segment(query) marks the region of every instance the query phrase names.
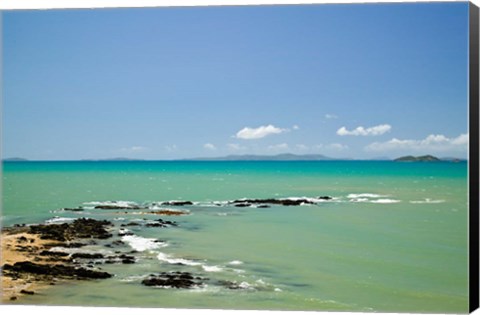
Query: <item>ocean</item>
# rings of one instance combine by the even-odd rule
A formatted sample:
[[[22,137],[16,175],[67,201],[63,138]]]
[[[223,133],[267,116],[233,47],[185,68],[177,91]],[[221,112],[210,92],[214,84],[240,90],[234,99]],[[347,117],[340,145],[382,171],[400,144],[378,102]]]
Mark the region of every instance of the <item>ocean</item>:
[[[110,280],[80,281],[52,286],[40,294],[22,297],[21,304],[258,310],[285,310],[460,313],[468,311],[468,164],[464,162],[320,161],[81,161],[48,162],[3,162],[2,226],[51,222],[68,222],[75,218],[85,217],[112,221],[118,231],[128,231],[117,248],[106,247],[106,243],[91,244],[91,248],[106,254],[115,251],[128,252],[134,250],[136,264],[101,264],[102,270],[115,274]],[[151,273],[187,271],[209,281],[192,289],[179,289],[145,286],[140,282]],[[239,207],[231,201],[244,198],[307,199],[313,202],[296,206],[272,204],[264,207],[255,204]],[[175,221],[176,225],[165,228],[148,227],[144,224],[159,218]],[[185,215],[164,217],[150,213],[162,209],[183,211]],[[136,206],[142,210],[120,209],[95,209],[99,206]],[[192,201],[189,205],[161,205],[172,200]],[[70,211],[63,208],[80,208],[84,211]]]

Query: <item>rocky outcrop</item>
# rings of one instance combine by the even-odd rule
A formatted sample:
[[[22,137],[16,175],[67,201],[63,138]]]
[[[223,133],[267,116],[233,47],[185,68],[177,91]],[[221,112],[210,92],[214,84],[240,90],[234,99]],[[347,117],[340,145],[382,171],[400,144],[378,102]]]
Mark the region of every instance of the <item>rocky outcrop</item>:
[[[193,205],[193,202],[189,201],[166,201],[161,203],[162,206],[178,206]]]
[[[46,239],[59,241],[63,242],[77,238],[94,238],[103,239],[110,238],[112,235],[104,227],[113,225],[108,221],[98,221],[93,219],[79,218],[71,223],[38,225],[29,226],[31,234],[39,234],[41,239]]]
[[[12,276],[12,273],[20,274],[26,274],[24,273],[33,274],[47,276],[51,276],[60,278],[65,279],[104,279],[112,277],[112,275],[106,272],[91,270],[79,267],[80,268],[59,264],[39,264],[28,261],[24,261],[20,262],[16,262],[14,265],[6,264],[2,267],[3,272]]]
[[[158,219],[153,223],[148,223],[144,225],[147,227],[161,227],[163,228],[171,226],[178,226],[177,222],[171,221],[166,220]]]
[[[253,204],[270,204],[288,206],[296,206],[306,204],[315,204],[314,202],[308,199],[301,198],[297,199],[276,199],[271,198],[267,199],[245,199],[235,200],[231,202],[230,203],[234,205],[236,207],[245,207],[249,206]]]
[[[188,272],[180,272],[163,272],[157,275],[152,275],[142,281],[142,284],[146,286],[156,286],[169,288],[188,289],[197,286],[202,285],[205,279],[200,277],[195,277]]]

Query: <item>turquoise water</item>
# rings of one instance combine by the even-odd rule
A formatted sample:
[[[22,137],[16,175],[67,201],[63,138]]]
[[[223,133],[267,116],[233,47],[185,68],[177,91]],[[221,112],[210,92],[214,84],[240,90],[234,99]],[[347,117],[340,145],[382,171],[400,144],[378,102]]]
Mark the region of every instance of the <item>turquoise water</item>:
[[[156,209],[155,202],[174,200],[192,200],[195,205],[160,207],[188,211],[189,215],[166,218],[178,222],[179,226],[163,229],[132,227],[137,243],[128,243],[120,249],[127,252],[139,244],[148,245],[148,239],[162,239],[165,246],[140,250],[136,255],[137,263],[132,265],[102,265],[103,270],[116,274],[112,279],[53,286],[45,294],[26,297],[22,302],[28,304],[241,309],[370,311],[460,313],[468,310],[468,261],[467,238],[468,206],[467,163],[401,163],[386,161],[247,162],[129,161],[125,162],[5,162],[3,166],[3,203],[2,218],[4,226],[20,223],[37,223],[54,218],[60,221],[78,217],[89,217],[113,221],[118,230],[119,224],[160,217],[128,210],[117,211],[92,209],[95,204],[129,202]],[[145,287],[139,282],[149,274],[172,270],[184,270],[211,279],[207,286],[187,290]],[[327,195],[335,198],[314,205],[237,208],[226,202],[240,198],[286,198],[303,197],[314,198]],[[232,290],[215,284],[215,280],[231,281],[241,285],[240,289]],[[85,206],[84,212],[68,212],[61,208]],[[174,262],[186,262],[181,267]]]

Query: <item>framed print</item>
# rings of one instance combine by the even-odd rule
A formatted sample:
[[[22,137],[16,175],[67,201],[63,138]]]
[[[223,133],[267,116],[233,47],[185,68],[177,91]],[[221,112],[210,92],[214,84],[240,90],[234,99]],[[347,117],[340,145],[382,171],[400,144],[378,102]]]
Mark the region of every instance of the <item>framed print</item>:
[[[241,4],[231,5],[184,5],[102,8],[83,7],[2,9],[2,192],[1,237],[2,305],[18,305],[203,310],[245,310],[386,313],[468,313],[478,308],[478,6],[469,2]]]

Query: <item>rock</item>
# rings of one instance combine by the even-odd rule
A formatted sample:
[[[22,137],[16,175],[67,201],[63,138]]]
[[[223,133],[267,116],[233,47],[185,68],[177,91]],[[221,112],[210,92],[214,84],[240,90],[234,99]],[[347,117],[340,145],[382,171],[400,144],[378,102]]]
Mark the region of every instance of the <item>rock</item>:
[[[252,205],[249,203],[239,203],[234,205],[236,206],[234,207],[249,207]]]
[[[25,236],[21,236],[17,238],[17,241],[20,242],[27,242],[28,240]]]
[[[190,201],[166,201],[161,203],[162,206],[166,205],[167,206],[179,206],[192,205],[194,204]]]
[[[324,200],[332,200],[333,198],[329,196],[320,196],[318,197],[317,198],[317,199]]]
[[[71,255],[71,258],[76,259],[76,258],[87,259],[100,259],[104,258],[104,255],[99,253],[75,253]]]
[[[225,280],[222,280],[218,281],[218,284],[229,289],[233,290],[244,289],[244,288],[237,283],[237,282]]]
[[[17,297],[15,296],[11,296],[10,299],[12,301],[17,300]]]
[[[273,204],[287,206],[296,206],[304,204],[313,204],[315,203],[307,199],[275,199],[271,198],[269,199],[252,199],[234,200],[233,202],[229,202],[236,206],[245,207],[249,204]]]
[[[132,226],[138,226],[141,224],[134,222],[130,222],[127,224],[121,224],[121,227]]]
[[[44,256],[64,257],[69,255],[69,253],[61,252],[59,252],[53,251],[44,250],[40,252],[39,255]]]
[[[22,289],[20,292],[20,293],[30,295],[34,295],[35,293],[34,291],[30,291]]]
[[[117,205],[98,205],[94,207],[94,209],[109,210],[137,210],[142,208],[136,205],[132,205],[128,206],[124,205],[123,206]]]
[[[79,218],[71,223],[40,225],[34,225],[30,226],[30,233],[35,234],[40,234],[40,239],[50,239],[64,242],[64,241],[76,238],[94,238],[105,239],[112,236],[104,227],[112,224],[108,221],[98,221],[93,219]]]
[[[21,273],[25,273],[49,276],[70,279],[68,278],[83,279],[103,279],[112,277],[112,275],[106,272],[95,271],[83,268],[77,268],[65,265],[59,264],[47,265],[49,264],[38,264],[27,261],[23,261],[21,262],[17,262],[13,265],[5,264],[2,268],[3,271]]]
[[[190,213],[183,211],[178,211],[174,210],[164,209],[165,210],[161,210],[146,212],[145,214],[165,215],[170,216],[174,216],[187,215]]]
[[[148,223],[144,226],[149,227],[163,227],[174,226],[178,226],[178,224],[176,222],[172,221],[165,221],[161,219],[158,219],[156,223]]]
[[[199,277],[193,277],[190,273],[186,272],[163,272],[158,275],[151,275],[150,277],[143,280],[142,284],[146,286],[155,286],[176,288],[183,289],[188,289],[202,284],[201,280],[204,280]]]

